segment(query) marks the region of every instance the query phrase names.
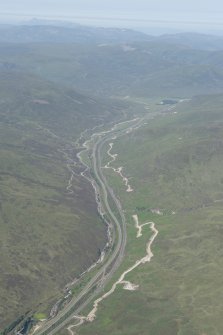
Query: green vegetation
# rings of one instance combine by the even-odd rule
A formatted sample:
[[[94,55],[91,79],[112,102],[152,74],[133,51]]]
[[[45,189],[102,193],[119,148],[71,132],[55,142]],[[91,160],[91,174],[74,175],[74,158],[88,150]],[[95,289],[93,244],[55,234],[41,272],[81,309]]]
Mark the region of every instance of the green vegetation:
[[[35,312],[40,310],[47,314],[49,309],[62,293],[64,286],[82,272],[98,258],[98,250],[103,247],[105,243],[106,227],[98,216],[96,203],[94,199],[94,192],[89,183],[77,175],[73,176],[73,194],[69,194],[66,189],[71,174],[67,168],[67,162],[64,152],[74,158],[75,153],[74,142],[83,130],[105,122],[109,122],[119,115],[120,103],[109,104],[101,103],[70,90],[56,86],[37,77],[14,72],[2,74],[0,82],[0,213],[0,266],[1,270],[0,279],[0,326],[2,330],[27,311]]]
[[[113,295],[102,302],[95,321],[90,324],[85,324],[78,329],[79,335],[98,334],[109,334],[182,335],[221,334],[223,327],[221,314],[222,308],[221,285],[223,263],[222,248],[223,210],[222,174],[223,154],[222,150],[223,116],[222,109],[223,95],[197,97],[189,102],[185,102],[177,106],[176,113],[171,112],[159,116],[137,131],[115,141],[113,152],[119,154],[115,166],[124,166],[125,172],[130,179],[134,192],[127,194],[120,179],[111,172],[106,171],[109,180],[121,198],[128,220],[128,240],[126,260],[120,272],[145,254],[145,246],[151,233],[148,226],[143,228],[144,233],[142,239],[136,239],[136,231],[131,215],[138,214],[141,223],[154,220],[159,234],[152,247],[154,257],[151,262],[141,266],[125,278],[140,286],[135,292],[124,291],[120,285]],[[152,209],[159,209],[164,215],[152,213]],[[104,156],[105,161],[109,158]]]
[[[124,291],[120,285],[114,294],[102,303],[96,321],[79,329],[80,334],[143,335],[221,335],[223,327],[221,315],[222,308],[221,285],[223,263],[222,259],[223,145],[222,137],[223,131],[222,95],[201,96],[177,105],[177,109],[170,111],[168,106],[159,105],[160,101],[168,102],[190,97],[196,94],[218,93],[223,91],[223,73],[222,52],[218,38],[212,41],[204,36],[198,41],[198,37],[189,35],[153,39],[142,34],[125,31],[83,28],[79,27],[75,31],[65,28],[39,27],[0,27],[0,270],[0,326],[4,335],[10,332],[22,319],[21,315],[29,316],[34,313],[37,320],[46,316],[50,308],[61,296],[65,285],[79,275],[98,258],[99,251],[105,243],[106,228],[99,217],[93,191],[88,182],[79,176],[80,166],[73,167],[76,173],[73,177],[71,194],[66,190],[71,173],[67,168],[67,156],[74,158],[77,150],[74,145],[83,130],[103,125],[105,130],[113,121],[155,114],[159,115],[139,129],[115,141],[112,153],[118,153],[118,160],[112,164],[116,167],[124,166],[123,172],[129,179],[134,192],[128,194],[119,177],[110,170],[104,170],[107,178],[122,202],[128,221],[128,241],[125,261],[115,275],[114,280],[127,268],[145,254],[146,244],[151,234],[148,226],[144,227],[142,239],[137,239],[132,215],[137,214],[141,222],[154,221],[160,232],[152,247],[155,256],[150,264],[145,264],[128,275],[127,279],[139,285],[139,290],[132,292]],[[78,293],[88,276],[81,282],[72,291]],[[108,161],[106,145],[103,149],[104,163]],[[90,131],[82,137],[81,144],[90,135]],[[83,153],[84,161],[89,162],[87,154]]]
[[[111,43],[87,43],[80,41],[71,44],[65,39],[59,43],[40,43],[0,44],[1,53],[0,58],[0,70],[30,72],[49,80],[91,95],[103,97],[118,96],[155,97],[160,96],[173,97],[186,97],[198,94],[223,92],[223,74],[222,51],[201,50],[197,50],[182,43],[175,44],[157,40],[153,41],[143,41],[139,39],[135,41]]]
[[[42,320],[47,318],[47,315],[44,313],[35,313],[34,316],[35,319],[38,320]]]

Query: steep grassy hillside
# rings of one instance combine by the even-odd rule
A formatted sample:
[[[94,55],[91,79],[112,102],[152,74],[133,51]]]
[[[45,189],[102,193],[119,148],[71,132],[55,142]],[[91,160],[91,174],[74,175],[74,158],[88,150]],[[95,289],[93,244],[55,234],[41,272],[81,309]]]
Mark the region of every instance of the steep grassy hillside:
[[[106,174],[122,201],[128,220],[128,243],[126,260],[121,271],[125,270],[146,254],[145,248],[151,234],[148,226],[143,227],[143,237],[137,239],[135,226],[132,215],[137,214],[141,224],[153,220],[159,233],[152,246],[153,257],[151,263],[145,263],[124,278],[139,286],[134,292],[123,290],[122,285],[118,285],[115,293],[101,303],[96,320],[89,325],[84,325],[78,330],[78,334],[105,334],[186,335],[221,334],[223,330],[221,313],[222,309],[222,281],[223,257],[222,252],[223,212],[222,208],[223,194],[223,175],[222,170],[223,158],[222,143],[223,126],[222,95],[196,97],[190,102],[181,103],[178,108],[151,121],[141,129],[114,142],[112,153],[118,153],[117,161],[112,165],[116,167],[123,166],[125,175],[129,177],[129,181],[134,191],[126,194],[126,189],[117,175],[108,170]],[[110,159],[105,154],[104,163]]]
[[[125,111],[127,105],[120,102],[99,100],[88,97],[77,92],[72,89],[59,86],[31,74],[28,75],[24,72],[13,70],[1,72],[0,88],[1,92],[1,117],[14,119],[14,121],[24,119],[31,122],[36,122],[43,126],[45,126],[60,136],[67,140],[76,140],[77,138],[84,129],[108,122],[115,118],[120,118]]]
[[[99,257],[99,250],[104,246],[106,238],[106,227],[99,217],[93,191],[90,185],[77,175],[73,177],[72,187],[73,195],[66,188],[72,173],[67,169],[67,160],[65,152],[72,158],[76,154],[72,142],[78,138],[82,130],[105,122],[109,122],[116,117],[120,117],[120,106],[111,105],[96,101],[81,95],[73,91],[57,87],[36,77],[10,71],[6,73],[1,72],[0,87],[0,265],[0,330],[26,312],[38,310],[43,313],[57,299],[65,284],[73,279],[82,272]]]

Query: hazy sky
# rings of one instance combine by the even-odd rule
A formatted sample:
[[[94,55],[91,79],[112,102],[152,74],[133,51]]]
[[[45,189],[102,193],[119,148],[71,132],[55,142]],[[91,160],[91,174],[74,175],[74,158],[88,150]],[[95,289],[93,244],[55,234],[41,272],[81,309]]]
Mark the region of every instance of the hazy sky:
[[[113,26],[116,19],[119,22],[123,21],[123,25],[127,25],[128,20],[135,22],[134,25],[146,26],[150,22],[154,24],[156,22],[160,24],[167,22],[177,25],[200,26],[220,27],[223,29],[223,0],[6,0],[0,0],[0,12],[2,17],[4,13],[9,13],[21,15],[42,16],[55,17],[60,16],[75,17],[87,17],[90,21],[92,17],[99,22],[112,22]]]

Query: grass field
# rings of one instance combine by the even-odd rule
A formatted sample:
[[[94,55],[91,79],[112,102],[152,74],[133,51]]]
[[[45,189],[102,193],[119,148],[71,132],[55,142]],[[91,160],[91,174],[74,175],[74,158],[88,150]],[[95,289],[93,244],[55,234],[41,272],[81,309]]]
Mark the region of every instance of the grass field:
[[[115,141],[112,152],[118,154],[116,166],[123,166],[134,190],[128,194],[118,177],[107,171],[109,180],[121,198],[128,220],[128,242],[125,262],[120,270],[120,274],[138,259],[145,255],[145,246],[151,234],[148,225],[143,228],[143,238],[137,239],[132,214],[138,214],[141,223],[154,220],[159,233],[152,247],[154,257],[150,263],[141,266],[128,275],[126,279],[139,285],[139,289],[132,292],[124,290],[120,284],[114,294],[102,302],[96,320],[92,323],[81,326],[77,331],[79,335],[98,334],[127,335],[131,334],[160,335],[217,335],[223,332],[223,324],[221,314],[223,306],[222,299],[222,279],[223,257],[222,250],[223,216],[222,204],[223,200],[223,180],[222,165],[223,161],[222,140],[223,130],[222,95],[197,97],[178,106],[175,112],[159,116],[137,131]],[[162,215],[152,213],[154,209],[159,210]]]

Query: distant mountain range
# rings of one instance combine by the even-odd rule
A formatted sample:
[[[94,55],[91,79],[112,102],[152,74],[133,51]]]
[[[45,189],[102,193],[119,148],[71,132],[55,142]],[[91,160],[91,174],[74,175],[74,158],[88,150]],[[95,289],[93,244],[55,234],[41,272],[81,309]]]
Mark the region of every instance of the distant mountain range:
[[[87,27],[79,25],[67,25],[65,26],[54,24],[50,26],[42,23],[40,24],[35,23],[35,24],[11,26],[9,25],[0,25],[0,42],[24,43],[37,42],[45,42],[68,43],[116,43],[138,41],[146,41],[152,39],[147,35],[142,33],[127,29],[105,28],[97,28]]]
[[[223,37],[190,33],[166,35],[155,37],[127,29],[102,28],[88,27],[75,24],[58,22],[32,20],[26,25],[0,25],[0,71],[9,71],[14,70],[24,72],[28,71],[42,76],[46,79],[65,85],[70,85],[75,89],[91,95],[118,96],[122,95],[137,94],[144,96],[159,95],[177,95],[185,97],[197,94],[223,92]]]
[[[40,42],[49,43],[107,43],[122,43],[138,41],[148,41],[163,42],[171,44],[180,44],[191,48],[203,50],[223,50],[223,37],[196,33],[184,33],[170,34],[158,36],[147,35],[147,34],[129,29],[113,28],[93,27],[85,26],[69,22],[52,20],[52,21],[34,19],[25,23],[17,25],[10,25],[0,24],[0,42],[25,43],[42,43]]]

